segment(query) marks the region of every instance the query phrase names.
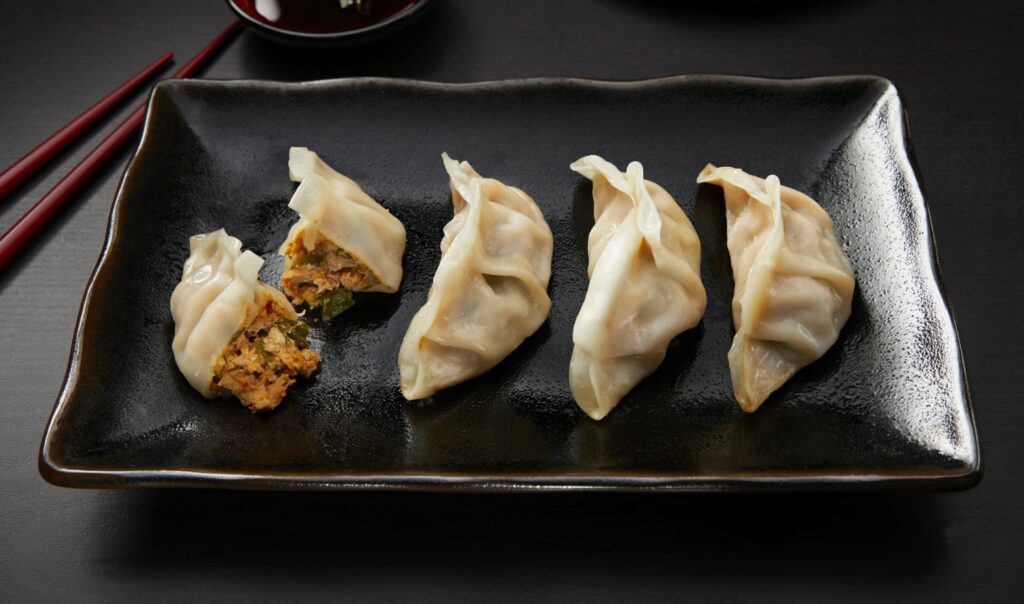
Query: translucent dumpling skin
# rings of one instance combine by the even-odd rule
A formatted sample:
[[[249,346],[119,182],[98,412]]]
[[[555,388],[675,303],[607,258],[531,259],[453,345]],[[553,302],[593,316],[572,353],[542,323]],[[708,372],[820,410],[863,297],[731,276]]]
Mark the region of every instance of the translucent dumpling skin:
[[[571,169],[592,180],[595,223],[588,240],[590,284],[573,330],[574,347],[570,364],[570,385],[575,400],[582,410],[594,419],[600,420],[608,414],[628,392],[662,363],[671,339],[698,324],[705,311],[707,298],[700,276],[700,241],[690,221],[671,195],[660,186],[644,179],[642,164],[633,161],[624,173],[602,158],[591,155],[574,162]]]
[[[539,328],[547,317],[551,306],[547,288],[550,277],[553,246],[552,234],[539,208],[529,195],[519,189],[479,175],[469,163],[456,161],[443,154],[443,160],[451,180],[454,217],[445,227],[441,246],[442,254],[426,303],[413,317],[401,346],[398,359],[402,392],[407,400],[423,399],[438,391],[486,372],[503,359]]]
[[[728,356],[735,396],[744,411],[753,412],[777,389],[801,368],[821,357],[836,341],[850,314],[855,282],[851,265],[836,239],[831,218],[814,200],[798,191],[782,186],[775,175],[762,179],[731,167],[716,167],[709,164],[699,175],[697,182],[714,184],[723,187],[727,217],[727,238],[735,284],[732,308],[736,333]]]

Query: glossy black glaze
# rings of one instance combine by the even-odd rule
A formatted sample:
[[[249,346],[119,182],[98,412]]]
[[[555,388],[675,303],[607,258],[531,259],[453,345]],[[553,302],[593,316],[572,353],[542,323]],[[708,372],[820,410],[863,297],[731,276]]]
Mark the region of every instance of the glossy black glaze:
[[[110,236],[83,309],[66,381],[44,443],[40,466],[47,480],[73,486],[195,485],[272,488],[615,488],[636,489],[892,487],[949,488],[972,486],[980,477],[980,460],[955,329],[938,283],[925,205],[908,156],[901,103],[891,83],[870,77],[781,80],[703,76],[625,83],[543,79],[457,86],[368,78],[294,85],[254,82],[167,82],[155,90],[145,134],[115,202]],[[275,282],[280,264],[275,252],[294,216],[285,205],[294,187],[287,177],[287,149],[306,145],[359,183],[406,224],[408,236],[403,286],[398,295],[361,295],[354,308],[329,323],[314,319],[311,339],[325,358],[318,377],[295,388],[278,411],[254,416],[236,402],[203,400],[177,372],[169,346],[173,332],[168,305],[191,235],[223,227],[268,259],[264,279]],[[585,238],[593,222],[589,187],[567,164],[591,152],[619,164],[642,160],[648,177],[670,190],[691,218],[703,242],[702,275],[710,298],[700,326],[678,338],[660,369],[640,385],[601,423],[586,418],[572,402],[567,380],[573,323],[587,286]],[[404,403],[398,388],[396,353],[411,316],[424,301],[438,260],[441,229],[452,214],[441,151],[530,193],[544,211],[555,237],[551,316],[538,332],[490,373],[417,404]],[[694,184],[705,162],[739,166],[757,175],[778,174],[783,183],[809,193],[830,213],[859,280],[852,316],[833,349],[772,396],[756,414],[746,415],[732,399],[726,355],[732,335],[729,305],[732,287],[720,190]]]

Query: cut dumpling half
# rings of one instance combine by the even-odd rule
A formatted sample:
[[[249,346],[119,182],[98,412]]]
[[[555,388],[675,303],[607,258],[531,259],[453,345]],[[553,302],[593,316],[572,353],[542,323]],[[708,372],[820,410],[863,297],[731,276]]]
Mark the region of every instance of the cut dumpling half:
[[[591,155],[574,162],[570,168],[593,181],[594,223],[588,242],[590,284],[573,330],[574,347],[570,365],[570,385],[575,401],[586,414],[598,420],[606,416],[628,392],[662,363],[671,340],[680,333],[695,326],[704,314],[707,298],[700,276],[700,241],[690,221],[671,195],[660,186],[644,179],[643,168],[639,162],[630,163],[625,173],[597,155]]]
[[[282,293],[258,280],[258,274],[264,260],[250,251],[242,251],[242,242],[221,230],[190,237],[190,255],[184,265],[182,278],[172,294],[170,304],[176,331],[172,346],[176,363],[193,388],[208,398],[233,395],[253,411],[272,409],[278,405],[297,376],[310,377],[317,367],[319,355],[308,347],[308,327],[300,322],[293,307]]]
[[[444,165],[450,176],[454,216],[445,227],[441,247],[442,255],[425,304],[413,317],[401,346],[398,358],[402,393],[409,400],[423,399],[438,391],[482,374],[493,367],[515,349],[544,322],[552,305],[547,290],[550,275],[553,244],[552,234],[538,206],[526,192],[493,179],[480,176],[469,163],[455,161],[443,153]]]
[[[303,147],[291,147],[289,155],[289,172],[292,180],[300,183],[288,205],[301,216],[290,230],[280,250],[285,259],[281,283],[282,290],[296,303],[322,307],[325,317],[331,318],[352,304],[351,291],[392,293],[398,290],[402,277],[402,261],[406,240],[406,230],[399,220],[362,190],[354,181],[332,169],[315,153]]]
[[[803,367],[821,357],[835,342],[850,314],[855,282],[851,265],[835,237],[831,218],[813,199],[793,189],[782,186],[775,175],[762,179],[731,167],[716,167],[709,164],[699,175],[697,182],[714,184],[723,187],[727,217],[727,241],[735,283],[732,305],[736,333],[728,356],[735,397],[744,411],[754,412],[767,397]]]

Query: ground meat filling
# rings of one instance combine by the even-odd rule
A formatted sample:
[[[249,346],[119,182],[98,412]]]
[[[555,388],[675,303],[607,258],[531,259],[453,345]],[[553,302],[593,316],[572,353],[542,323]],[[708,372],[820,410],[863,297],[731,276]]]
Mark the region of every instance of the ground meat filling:
[[[290,318],[278,304],[269,298],[261,307],[257,316],[235,335],[215,365],[212,389],[217,395],[224,396],[234,395],[252,411],[269,410],[279,405],[298,374],[308,378],[315,371],[320,358],[318,354],[309,348],[306,338],[309,327]]]
[[[282,290],[297,304],[304,303],[310,306],[321,306],[339,290],[349,290],[364,291],[378,284],[379,280],[366,266],[358,262],[342,249],[323,238],[318,239],[315,247],[311,250],[306,249],[302,242],[303,237],[299,236],[291,241],[285,251],[285,255],[293,260],[292,266],[282,274],[281,284]]]

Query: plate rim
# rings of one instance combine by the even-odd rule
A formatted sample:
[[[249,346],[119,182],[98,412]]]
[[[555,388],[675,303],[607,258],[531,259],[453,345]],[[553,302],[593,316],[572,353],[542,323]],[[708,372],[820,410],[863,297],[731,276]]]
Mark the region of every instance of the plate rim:
[[[905,101],[893,81],[880,76],[859,74],[782,78],[743,75],[689,74],[630,80],[596,79],[573,77],[541,77],[449,83],[405,78],[355,77],[294,82],[257,79],[171,79],[160,82],[150,91],[141,135],[121,175],[108,216],[108,224],[102,248],[83,293],[73,333],[68,363],[60,390],[49,417],[40,446],[37,463],[41,476],[53,485],[78,488],[129,488],[184,487],[303,491],[343,491],[392,490],[444,492],[564,492],[568,491],[663,492],[700,491],[855,490],[886,491],[911,490],[966,490],[978,484],[984,475],[978,432],[959,330],[939,264],[934,229],[909,131],[909,118]],[[344,473],[280,472],[247,473],[169,469],[114,469],[94,467],[75,467],[62,463],[53,453],[57,429],[75,392],[79,377],[85,325],[96,282],[118,240],[121,211],[130,170],[151,142],[155,100],[168,89],[200,87],[284,90],[370,85],[392,86],[433,90],[489,90],[493,88],[566,85],[594,89],[638,89],[652,86],[685,84],[700,81],[790,87],[860,82],[882,87],[876,105],[892,95],[899,108],[899,146],[920,195],[913,202],[924,218],[924,238],[931,277],[950,323],[963,395],[964,413],[969,434],[963,466],[947,470],[867,473],[824,471],[649,475],[639,472],[586,472],[564,473],[520,472],[505,474],[454,472],[407,473],[403,472],[348,472]]]

